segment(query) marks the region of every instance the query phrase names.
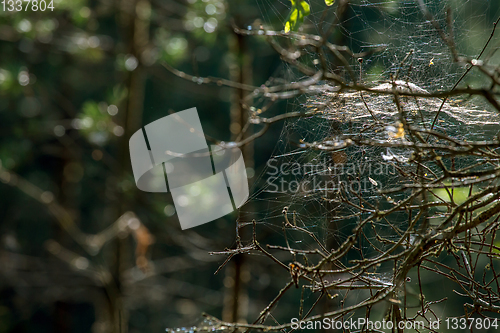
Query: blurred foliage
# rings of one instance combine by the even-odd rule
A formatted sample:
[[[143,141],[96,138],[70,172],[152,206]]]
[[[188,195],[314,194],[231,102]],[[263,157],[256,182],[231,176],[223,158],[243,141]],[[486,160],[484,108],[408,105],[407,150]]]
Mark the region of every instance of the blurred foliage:
[[[169,194],[143,193],[136,190],[127,153],[128,141],[127,122],[131,104],[137,102],[143,111],[139,118],[145,124],[176,111],[197,106],[206,134],[227,141],[231,140],[230,110],[236,90],[225,87],[201,85],[178,78],[160,66],[164,62],[197,76],[229,77],[241,55],[234,51],[237,37],[231,27],[232,22],[243,28],[263,24],[280,31],[286,14],[285,32],[297,30],[310,15],[312,9],[319,12],[334,4],[333,0],[320,1],[313,4],[303,0],[291,0],[290,4],[277,1],[257,2],[249,0],[234,2],[220,0],[118,1],[54,0],[54,11],[0,12],[0,162],[2,167],[10,170],[40,189],[41,195],[30,197],[17,188],[0,184],[0,265],[7,268],[0,276],[0,332],[99,332],[97,325],[107,289],[92,278],[81,261],[56,259],[46,242],[55,240],[93,268],[105,267],[111,271],[121,264],[126,266],[128,275],[121,282],[138,281],[125,297],[130,313],[130,332],[164,331],[165,327],[185,326],[198,320],[201,311],[220,316],[225,291],[233,282],[222,274],[212,275],[223,259],[207,256],[207,252],[233,246],[236,213],[182,234]],[[122,259],[116,256],[110,243],[95,254],[89,254],[68,235],[51,214],[54,201],[65,207],[82,232],[93,234],[105,230],[125,211],[134,211],[156,239],[148,258],[157,262],[158,275],[149,279],[137,268],[134,260],[125,261],[136,255],[139,236],[123,238],[127,246]],[[283,76],[287,69],[263,37],[245,37],[246,51],[251,58],[251,81],[258,86],[273,76]],[[256,258],[246,278],[254,282],[249,287],[251,316],[281,287],[282,271],[264,265],[262,258]],[[255,143],[255,170],[261,171],[273,150],[281,129],[277,126]],[[352,42],[354,50],[369,36],[355,35]],[[264,214],[264,202],[254,204],[255,215]],[[283,316],[295,308],[284,301],[281,305]],[[278,103],[274,113],[286,113],[286,103]],[[369,69],[375,75],[383,72],[382,65],[376,65]],[[463,200],[464,193],[457,191],[455,201]],[[265,230],[271,238],[275,229],[269,228]],[[362,31],[361,27],[350,27],[356,31]]]
[[[236,215],[232,214],[212,225],[200,226],[198,235],[191,232],[181,234],[171,195],[142,193],[136,190],[128,157],[127,117],[129,105],[137,102],[144,111],[139,119],[145,124],[176,111],[197,106],[207,134],[223,140],[230,140],[229,113],[233,91],[228,88],[204,86],[177,78],[161,66],[162,61],[197,75],[228,77],[237,57],[231,49],[235,39],[229,22],[237,16],[241,26],[251,25],[259,14],[251,0],[233,6],[221,0],[195,1],[62,1],[54,1],[54,11],[0,12],[0,166],[18,175],[40,190],[28,187],[31,197],[17,188],[1,184],[1,212],[0,239],[1,251],[17,256],[12,266],[6,266],[10,261],[0,254],[0,332],[10,332],[39,331],[90,332],[106,331],[99,317],[106,307],[100,300],[106,293],[105,288],[89,277],[85,267],[101,267],[112,272],[116,264],[113,252],[114,243],[107,244],[102,250],[87,252],[64,231],[51,214],[51,204],[56,202],[66,209],[83,233],[96,234],[109,227],[126,210],[134,211],[155,239],[154,247],[145,250],[151,261],[172,260],[163,270],[174,274],[163,274],[145,281],[153,285],[146,294],[142,292],[143,284],[139,281],[125,300],[130,313],[130,331],[163,331],[166,326],[178,326],[197,319],[202,310],[218,314],[222,311],[223,278],[212,277],[220,258],[207,258],[207,252],[230,246],[234,239],[232,226]],[[262,82],[271,75],[279,63],[279,58],[270,51],[264,40],[246,38],[253,54],[261,54],[253,63],[260,68],[253,79]],[[124,268],[133,272],[141,238],[136,232],[133,237],[125,237]],[[55,240],[66,250],[74,253],[67,262],[56,257],[51,241]],[[271,152],[272,146],[263,143],[261,161]],[[28,264],[24,274],[20,274],[18,265]],[[185,251],[193,243],[186,235],[194,237],[194,250]],[[44,293],[39,294],[36,286],[43,286]],[[231,230],[220,235],[222,229]]]
[[[304,20],[304,18],[310,14],[310,7],[307,1],[301,0],[291,0],[291,9],[288,17],[286,21],[284,30],[286,34],[291,31],[297,30]]]

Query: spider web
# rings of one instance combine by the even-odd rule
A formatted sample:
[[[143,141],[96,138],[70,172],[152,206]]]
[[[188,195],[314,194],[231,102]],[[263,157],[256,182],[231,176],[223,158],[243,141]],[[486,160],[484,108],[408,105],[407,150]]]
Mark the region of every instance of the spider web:
[[[286,120],[273,154],[254,183],[254,193],[249,201],[258,202],[258,212],[251,215],[260,224],[275,231],[282,228],[284,206],[294,219],[296,224],[318,235],[327,247],[334,247],[349,236],[356,222],[363,218],[353,206],[346,205],[342,202],[355,200],[358,195],[378,208],[399,198],[384,198],[379,193],[406,182],[396,168],[410,158],[409,152],[401,149],[353,145],[343,150],[328,152],[312,149],[301,143],[336,143],[341,145],[346,136],[362,133],[374,140],[388,140],[391,136],[396,137],[398,128],[397,108],[392,95],[386,95],[345,91],[341,93],[333,92],[301,97],[289,102],[287,109],[291,112],[322,108],[322,114],[310,117]],[[391,77],[398,75],[397,90],[425,94],[451,89],[467,69],[453,62],[450,50],[431,24],[424,17],[416,1],[352,1],[345,17],[332,37],[346,45],[354,52],[365,52],[381,48],[382,50],[365,57],[361,64],[354,58],[348,59],[357,79],[379,91],[392,91]],[[402,97],[401,104],[414,124],[430,129],[436,114],[441,110],[433,129],[462,140],[480,140],[492,137],[500,120],[498,113],[481,99],[450,98],[445,103],[439,98]],[[443,30],[447,31],[446,9],[451,6],[453,15],[453,33],[459,55],[475,58],[479,54],[491,31],[494,19],[500,12],[498,5],[471,0],[467,1],[428,1],[427,6]],[[318,34],[329,26],[323,20],[324,2],[311,1],[311,14],[301,28],[311,34]],[[270,26],[276,18],[284,20],[270,0],[260,4],[263,16]],[[482,87],[485,83],[479,74],[471,70],[458,87]],[[291,66],[284,63],[282,80],[290,82],[297,82],[305,78]],[[309,235],[295,233],[288,240],[307,249]],[[406,214],[394,214],[390,222],[397,226],[408,222]],[[353,81],[346,67],[335,65],[335,71],[340,72],[347,82]],[[362,246],[368,252],[372,250],[375,234],[371,234]],[[487,50],[488,61],[492,66],[498,64],[498,57],[488,52],[495,47]],[[318,56],[312,51],[304,56],[313,62]],[[386,126],[372,127],[374,117]],[[383,235],[384,221],[378,231]],[[281,78],[275,78],[269,82],[276,83]],[[270,8],[265,11],[264,3]]]
[[[410,165],[411,150],[380,145],[344,144],[361,136],[377,142],[400,143],[405,141],[397,105],[389,91],[417,93],[423,96],[400,96],[400,105],[406,114],[409,125],[439,132],[456,139],[469,141],[490,140],[497,134],[500,115],[484,99],[459,96],[446,99],[425,96],[452,89],[460,79],[459,87],[489,87],[480,72],[472,70],[461,80],[467,68],[454,62],[449,48],[423,14],[416,1],[359,1],[352,1],[331,37],[333,43],[347,46],[355,53],[374,51],[360,60],[346,56],[350,69],[334,58],[328,59],[330,70],[349,82],[357,81],[372,87],[372,92],[345,91],[337,92],[333,88],[287,100],[286,112],[318,111],[314,116],[286,119],[270,157],[255,178],[248,203],[240,209],[239,226],[251,225],[254,219],[260,232],[267,229],[267,235],[285,235],[286,244],[274,236],[270,237],[271,242],[299,250],[315,250],[318,245],[311,233],[328,252],[336,248],[350,236],[357,224],[370,214],[357,208],[387,209],[410,194],[412,190],[402,191],[393,197],[383,193],[408,182],[405,173],[416,172]],[[457,52],[460,56],[477,58],[491,33],[492,24],[500,14],[500,4],[476,0],[436,1],[426,1],[429,10],[444,31],[449,29],[446,14],[447,7],[452,8],[453,18],[452,26]],[[395,212],[387,219],[376,221],[362,231],[364,236],[337,264],[337,268],[349,264],[349,260],[373,256],[392,245],[380,241],[380,237],[396,241],[402,236],[398,231],[408,228],[409,218],[407,212]],[[309,34],[322,34],[333,20],[336,5],[324,16],[325,2],[310,0],[311,12],[300,29]],[[289,1],[258,0],[257,3],[266,29],[280,31]],[[291,65],[284,63],[265,84],[271,86],[282,83],[298,82],[308,78]],[[392,283],[393,266],[383,265],[369,276],[382,285]],[[493,67],[500,63],[500,57],[495,53],[499,38],[495,38],[480,59]],[[320,69],[317,52],[305,48],[302,60]],[[365,298],[360,291],[342,305],[349,306]],[[456,159],[457,167],[470,165],[473,161],[465,157]],[[283,232],[284,221],[301,229]],[[254,107],[265,103],[263,97],[254,99]],[[283,260],[286,264],[297,259],[293,254]],[[339,150],[323,150],[317,148],[337,146]],[[294,42],[292,37],[282,44],[289,46]],[[436,167],[429,166],[429,172],[440,172]],[[442,143],[433,137],[429,142]],[[222,329],[211,323],[211,328]]]
[[[271,243],[302,250],[313,250],[319,247],[310,233],[314,234],[326,251],[332,251],[348,239],[357,225],[370,215],[358,208],[388,209],[411,194],[411,190],[402,191],[392,196],[383,193],[408,183],[407,173],[416,172],[415,166],[410,165],[411,150],[373,145],[349,145],[341,150],[329,151],[314,149],[306,143],[312,143],[316,147],[342,145],[350,138],[364,137],[378,142],[401,142],[405,140],[393,95],[350,91],[335,92],[326,88],[324,93],[307,95],[288,101],[287,112],[318,110],[318,114],[308,117],[290,119],[285,122],[273,153],[254,183],[253,195],[250,200],[252,211],[241,213],[240,225],[250,224],[252,220],[244,218],[246,214],[257,221],[257,226],[273,235],[285,233],[286,244],[273,238]],[[365,52],[384,47],[380,51],[364,57],[361,64],[355,57],[348,60],[358,80],[372,87],[373,91],[388,92],[393,89],[392,79],[397,79],[394,87],[397,91],[430,94],[452,89],[457,82],[461,81],[458,87],[489,87],[480,73],[473,70],[461,79],[467,68],[454,63],[449,48],[430,23],[424,18],[416,1],[393,1],[377,2],[358,1],[351,3],[350,11],[341,25],[341,35],[335,38],[355,52]],[[439,132],[458,140],[474,141],[491,140],[498,133],[499,113],[483,99],[460,96],[448,98],[400,96],[400,104],[410,125]],[[477,58],[492,29],[492,23],[500,13],[499,6],[476,1],[441,1],[428,3],[428,7],[443,30],[447,29],[446,8],[453,6],[453,32],[459,56]],[[363,230],[363,236],[331,269],[346,267],[351,260],[374,257],[393,245],[379,239],[398,241],[411,220],[407,212],[393,212],[390,217],[375,222]],[[319,34],[324,5],[311,3],[313,9],[303,28],[307,33]],[[392,283],[394,266],[388,260],[369,274],[371,281],[383,284]],[[285,82],[298,82],[306,78],[290,65],[283,64],[282,77],[275,77],[268,83]],[[496,37],[481,59],[493,67],[499,63],[495,51],[499,41]],[[331,69],[350,83],[354,80],[348,69],[332,60]],[[343,305],[353,305],[363,300],[367,293],[360,291],[351,293]],[[470,157],[457,157],[454,162],[457,168],[468,166],[477,161]],[[308,232],[282,231],[285,220]],[[435,209],[430,211],[430,222],[442,219],[441,211]],[[313,65],[318,56],[313,50],[303,56]],[[428,173],[442,173],[436,165],[429,165]],[[414,234],[406,241],[409,246],[418,235]],[[298,259],[292,253],[286,261],[294,262]],[[432,137],[430,143],[448,144]]]

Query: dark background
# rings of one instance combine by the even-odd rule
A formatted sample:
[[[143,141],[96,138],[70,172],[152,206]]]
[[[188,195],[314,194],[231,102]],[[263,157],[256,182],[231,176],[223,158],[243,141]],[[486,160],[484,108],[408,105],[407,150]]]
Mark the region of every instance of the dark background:
[[[170,194],[144,193],[135,188],[128,153],[128,138],[141,126],[174,112],[197,107],[206,135],[223,141],[236,140],[241,124],[241,90],[214,84],[198,84],[174,75],[164,67],[162,62],[194,76],[215,76],[258,86],[268,82],[297,80],[297,74],[282,62],[263,37],[239,36],[232,31],[231,24],[243,27],[263,25],[281,30],[289,11],[289,1],[157,0],[60,1],[53,3],[54,11],[0,12],[0,155],[2,179],[0,188],[0,332],[112,332],[113,312],[124,309],[129,332],[161,332],[167,327],[185,327],[203,322],[202,311],[230,321],[234,306],[231,302],[235,270],[240,270],[242,287],[238,315],[251,322],[280,289],[287,274],[261,257],[237,258],[217,274],[213,274],[226,257],[210,256],[208,252],[234,247],[236,212],[211,223],[182,232],[176,216],[164,208],[173,204]],[[347,12],[342,29],[332,35],[332,40],[357,52],[366,50],[365,44],[377,44],[372,33],[376,28],[384,34],[400,36],[389,27],[379,29],[388,16],[410,23],[422,21],[420,13],[407,10],[409,1],[385,1],[376,6],[366,1],[354,1],[355,9]],[[488,1],[455,1],[460,9],[458,18],[469,25],[459,27],[457,42],[462,54],[475,55],[491,32],[491,24],[499,14],[499,5]],[[252,194],[258,192],[265,163],[274,152],[283,124],[277,124],[245,150],[246,165],[256,172],[250,180]],[[136,214],[141,224],[139,231],[118,232],[97,251],[92,250],[90,238],[77,240],[67,229],[76,226],[85,234],[97,234],[109,227],[124,213],[130,211]],[[282,209],[270,201],[251,199],[239,219],[271,222],[268,212]],[[391,71],[391,54],[367,60],[367,75],[380,78]],[[306,32],[317,33],[317,24],[325,7],[324,2],[311,0],[312,13],[303,26]],[[268,114],[279,114],[300,109],[300,100],[276,103]],[[297,308],[298,289],[294,298],[280,303],[281,323]],[[262,243],[274,237],[276,229],[263,226]],[[443,287],[440,283],[428,281],[429,293],[438,293]],[[427,37],[415,29],[414,45],[418,47]],[[137,265],[137,258],[144,254],[149,263],[142,271]],[[418,75],[421,84],[444,73]],[[429,6],[438,13],[445,6],[437,0]],[[441,67],[442,73],[452,69],[451,65]],[[447,313],[456,306],[450,302]],[[144,237],[155,240],[149,245]],[[326,17],[331,21],[334,10]],[[391,39],[393,50],[398,47]]]

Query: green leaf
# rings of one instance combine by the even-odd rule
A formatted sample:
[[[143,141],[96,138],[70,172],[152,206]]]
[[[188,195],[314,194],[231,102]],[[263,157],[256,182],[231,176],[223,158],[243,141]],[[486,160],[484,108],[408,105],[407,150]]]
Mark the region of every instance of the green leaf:
[[[335,1],[336,0],[325,0],[326,5],[329,6],[333,5]]]
[[[306,1],[302,0],[290,0],[292,5],[290,13],[285,24],[285,33],[288,33],[289,31],[293,31],[297,30],[300,25],[303,21],[305,16],[310,15],[310,6]]]
[[[469,187],[455,187],[452,191],[448,192],[447,190],[443,188],[439,189],[435,189],[430,191],[432,195],[431,199],[436,200],[442,200],[449,203],[451,200],[449,193],[452,193],[453,199],[454,204],[460,204],[464,202],[468,199],[470,190]],[[441,208],[445,210],[447,208],[443,207]],[[474,189],[472,193],[475,193]]]

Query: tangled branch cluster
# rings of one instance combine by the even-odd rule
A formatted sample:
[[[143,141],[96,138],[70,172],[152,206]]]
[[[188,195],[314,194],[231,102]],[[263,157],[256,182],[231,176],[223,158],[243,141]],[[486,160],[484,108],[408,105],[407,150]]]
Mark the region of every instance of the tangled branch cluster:
[[[325,318],[341,320],[357,315],[370,319],[372,309],[382,304],[385,308],[386,319],[396,323],[403,321],[424,321],[428,330],[435,331],[429,325],[431,317],[438,318],[432,307],[446,299],[433,299],[422,292],[422,271],[449,281],[456,293],[465,300],[463,318],[500,314],[500,285],[497,261],[500,251],[496,238],[500,217],[500,136],[496,133],[488,133],[482,136],[462,132],[467,128],[473,131],[486,123],[494,127],[499,124],[500,106],[497,102],[500,83],[500,68],[489,64],[492,54],[482,57],[495,32],[496,24],[478,59],[461,58],[455,49],[451,23],[445,32],[419,0],[422,11],[449,48],[455,62],[466,66],[466,72],[453,88],[429,93],[404,79],[403,67],[411,71],[411,51],[390,79],[375,86],[362,84],[352,64],[360,63],[369,54],[354,54],[347,47],[331,44],[327,37],[339,22],[335,22],[321,35],[269,31],[262,28],[251,30],[236,29],[240,34],[265,36],[282,58],[307,77],[303,81],[272,87],[248,87],[216,79],[200,78],[205,83],[216,82],[249,91],[248,103],[260,95],[268,101],[260,108],[244,104],[250,114],[249,123],[264,126],[258,133],[236,144],[243,145],[263,134],[271,124],[293,117],[320,117],[338,123],[356,123],[361,130],[337,132],[321,141],[311,142],[301,141],[299,147],[336,154],[352,147],[377,147],[389,150],[384,162],[397,169],[397,183],[387,187],[370,178],[379,191],[376,198],[341,187],[335,194],[323,197],[324,201],[339,206],[331,220],[352,223],[352,232],[333,248],[297,221],[295,213],[283,208],[283,238],[286,245],[263,245],[259,243],[258,223],[253,222],[251,242],[244,244],[238,237],[236,249],[215,253],[229,256],[221,268],[236,254],[260,253],[289,272],[289,281],[283,282],[283,287],[252,324],[228,323],[209,316],[209,327],[221,330],[258,330],[293,331],[292,323],[277,323],[272,314],[279,301],[296,287],[302,289],[298,317],[305,322]],[[303,94],[320,96],[307,102],[307,111],[290,113],[268,118],[262,116],[276,100],[291,98]],[[485,89],[458,88],[460,82],[472,69],[484,74]],[[469,98],[478,96],[490,105],[489,112],[455,101],[453,97]],[[292,233],[302,233],[311,241],[301,248],[290,244],[286,236]],[[417,294],[418,308],[411,311],[407,299],[411,289]],[[318,296],[308,308],[304,304],[305,290]],[[322,301],[335,303],[333,311],[322,311],[318,306]],[[332,62],[341,63],[346,77],[329,67]],[[341,1],[336,9],[338,13],[344,10],[347,2]],[[237,232],[250,224],[239,223]],[[286,39],[288,46],[282,46],[279,39]],[[391,272],[381,278],[380,271]],[[311,52],[316,57],[310,62]],[[175,72],[184,77],[188,74]],[[285,261],[283,253],[289,254]],[[395,219],[405,223],[394,223]],[[410,278],[413,273],[417,281]]]

